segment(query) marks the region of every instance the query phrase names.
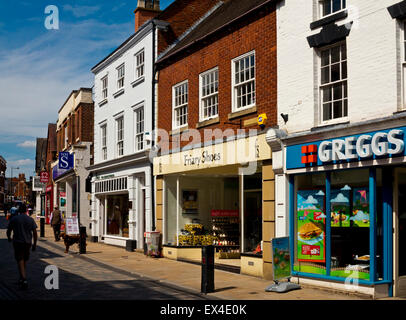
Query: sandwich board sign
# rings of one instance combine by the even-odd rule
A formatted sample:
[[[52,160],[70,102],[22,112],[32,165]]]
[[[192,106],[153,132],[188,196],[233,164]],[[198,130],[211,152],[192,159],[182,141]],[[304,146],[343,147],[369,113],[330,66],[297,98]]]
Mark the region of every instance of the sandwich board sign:
[[[290,282],[291,272],[290,258],[291,256],[289,240],[289,237],[281,237],[272,239],[272,253],[273,275],[274,284],[266,288],[265,291],[270,292],[277,292],[281,293],[290,291],[295,289],[299,289],[301,287],[298,285]],[[287,278],[288,282],[281,282],[279,281]]]
[[[66,221],[66,234],[71,235],[77,235],[79,234],[79,230],[78,219],[76,218],[67,218]]]

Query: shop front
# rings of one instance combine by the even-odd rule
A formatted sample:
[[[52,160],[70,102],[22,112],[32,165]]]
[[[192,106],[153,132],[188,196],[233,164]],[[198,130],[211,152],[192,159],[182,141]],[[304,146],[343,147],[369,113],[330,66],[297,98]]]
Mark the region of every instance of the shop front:
[[[262,251],[269,249],[271,238],[274,228],[273,220],[269,217],[273,204],[273,177],[267,177],[267,172],[272,172],[271,160],[271,151],[265,140],[265,135],[259,135],[234,140],[208,146],[193,148],[179,152],[160,156],[154,159],[154,173],[157,177],[157,193],[156,197],[157,227],[163,234],[164,257],[193,262],[201,262],[202,245],[215,245],[215,264],[228,270],[262,277],[271,273],[268,263],[264,268],[264,262],[269,263]],[[266,196],[262,193],[266,187]]]
[[[143,251],[144,245],[144,231],[151,231],[153,227],[151,221],[151,200],[150,189],[151,181],[150,166],[146,167],[135,162],[132,166],[109,167],[95,166],[89,168],[92,175],[92,201],[91,220],[92,228],[91,233],[92,237],[92,241],[101,241],[107,244],[115,245],[125,247],[132,250],[138,249]]]
[[[319,140],[309,135],[284,139],[286,163],[285,172],[288,176],[289,220],[289,234],[293,275],[306,280],[310,283],[378,296],[397,296],[405,293],[405,255],[401,252],[404,245],[405,212],[404,199],[406,177],[405,140],[404,134],[406,127],[391,127],[381,123],[376,126],[383,128],[376,131],[368,131],[368,126],[348,129],[348,135],[333,136],[336,133],[325,131],[318,135],[326,138]]]

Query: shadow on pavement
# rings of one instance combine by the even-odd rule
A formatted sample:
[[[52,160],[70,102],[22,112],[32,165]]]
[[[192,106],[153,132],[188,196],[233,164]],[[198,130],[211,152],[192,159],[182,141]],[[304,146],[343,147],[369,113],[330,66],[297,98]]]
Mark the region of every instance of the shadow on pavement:
[[[0,219],[0,282],[4,283],[7,288],[15,293],[21,300],[151,300],[167,300],[188,299],[185,293],[172,291],[170,292],[151,281],[139,279],[115,272],[79,259],[59,254],[42,247],[42,243],[38,240],[38,246],[36,251],[30,253],[30,259],[27,264],[27,270],[28,290],[20,290],[17,285],[19,277],[12,244],[6,239],[5,230],[7,224],[3,215]],[[49,265],[57,265],[59,275],[59,290],[46,290],[45,281],[49,274],[45,274],[45,268]],[[189,296],[189,299],[196,299],[196,297]]]

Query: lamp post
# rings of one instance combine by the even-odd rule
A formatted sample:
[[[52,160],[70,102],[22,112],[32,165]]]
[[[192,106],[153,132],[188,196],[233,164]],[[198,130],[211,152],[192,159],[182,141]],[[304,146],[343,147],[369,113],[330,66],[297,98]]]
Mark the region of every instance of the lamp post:
[[[19,170],[21,168],[17,167],[11,167],[11,172],[10,187],[10,193],[11,197],[13,197],[12,194],[13,188],[12,190],[13,184],[13,180],[12,182],[13,174],[13,169]]]

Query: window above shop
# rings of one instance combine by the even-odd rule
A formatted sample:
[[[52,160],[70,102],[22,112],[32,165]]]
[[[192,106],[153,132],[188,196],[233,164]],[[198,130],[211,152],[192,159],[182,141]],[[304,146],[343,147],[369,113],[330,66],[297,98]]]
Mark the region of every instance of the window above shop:
[[[200,121],[204,121],[218,116],[218,95],[219,75],[218,68],[215,68],[204,73],[200,75]]]
[[[255,68],[255,51],[252,51],[233,60],[232,63],[232,111],[236,112],[255,106],[256,100]]]
[[[327,16],[340,11],[346,8],[346,0],[323,0],[319,2],[320,11],[320,18]]]
[[[321,77],[320,84],[321,110],[321,124],[329,124],[338,120],[340,121],[346,119],[348,116],[348,101],[347,78],[347,50],[345,42],[339,43],[320,50],[320,73]]]
[[[187,80],[183,82],[174,86],[172,92],[173,102],[172,107],[173,105],[173,123],[172,125],[173,129],[176,129],[184,127],[188,125],[188,82]]]

